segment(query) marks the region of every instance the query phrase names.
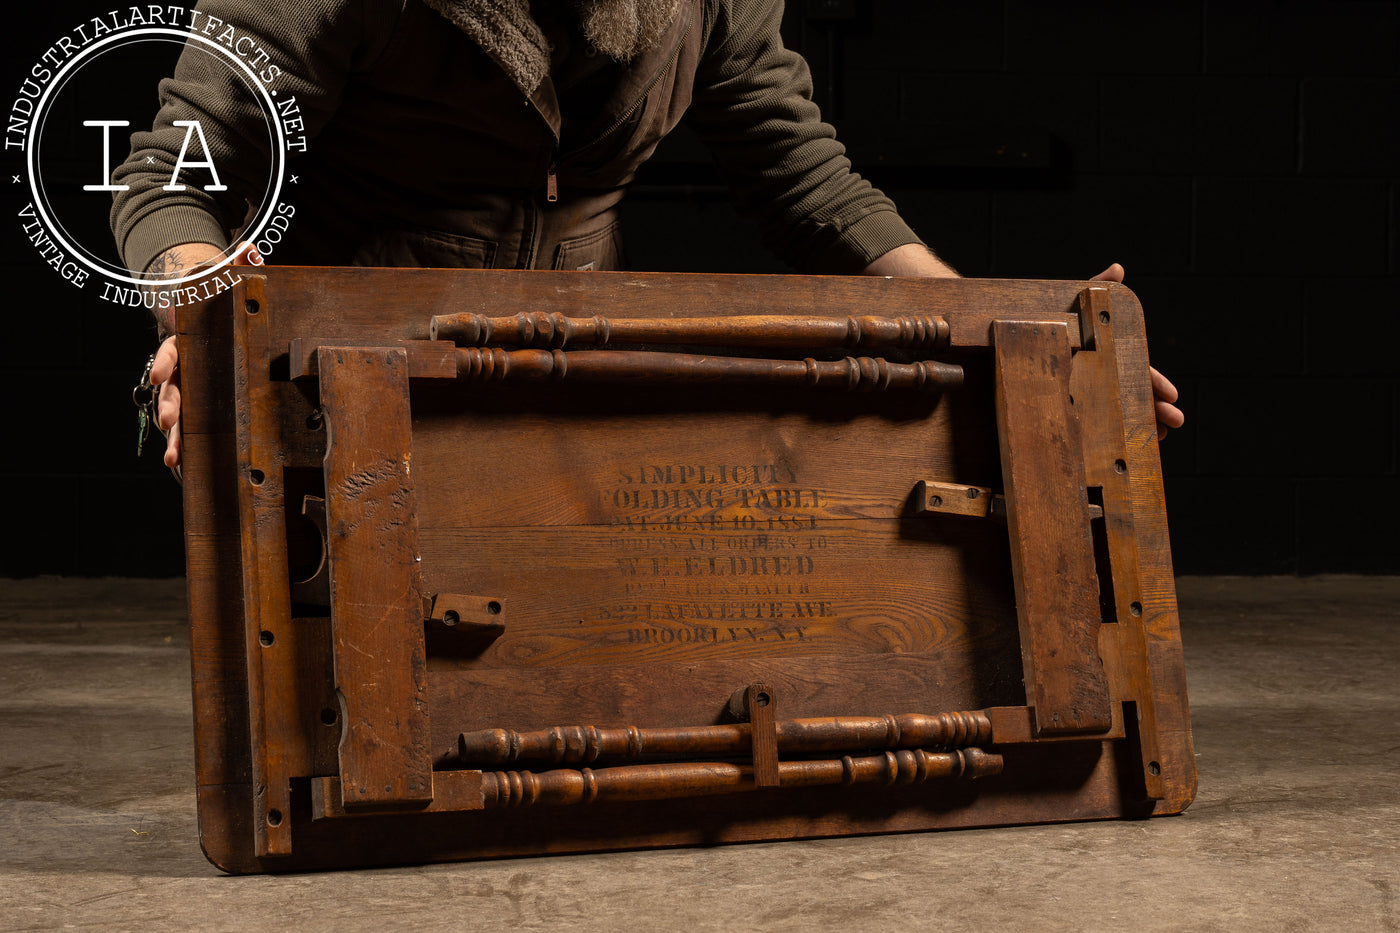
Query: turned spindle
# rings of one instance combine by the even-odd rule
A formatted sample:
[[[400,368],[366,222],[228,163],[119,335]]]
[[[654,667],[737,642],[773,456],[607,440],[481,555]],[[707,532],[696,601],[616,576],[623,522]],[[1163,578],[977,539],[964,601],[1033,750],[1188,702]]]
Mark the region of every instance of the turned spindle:
[[[896,364],[880,358],[846,358],[838,361],[757,359],[643,351],[620,351],[504,350],[493,348],[458,348],[456,352],[458,379],[471,383],[496,383],[510,381],[568,381],[572,383],[632,383],[686,385],[772,386],[862,392],[897,390],[941,391],[962,385],[963,367],[931,360]]]
[[[724,725],[669,728],[566,726],[528,732],[495,729],[459,734],[457,764],[462,767],[500,766],[523,762],[551,764],[591,763],[603,759],[632,760],[651,758],[743,757],[751,754],[751,728],[748,722]],[[991,720],[983,712],[950,712],[931,715],[920,714],[785,720],[775,722],[779,755],[783,756],[878,749],[919,748],[954,748],[992,743]]]
[[[609,802],[709,796],[757,790],[752,766],[720,762],[680,762],[664,764],[629,765],[602,769],[560,770],[544,772],[489,772],[482,774],[482,803],[486,809],[543,806],[565,806]],[[914,785],[937,779],[975,779],[1002,772],[1003,757],[969,748],[945,752],[903,750],[872,756],[809,761],[782,761],[778,765],[781,788],[845,784]]]
[[[759,347],[776,349],[853,348],[890,348],[928,352],[949,346],[949,326],[943,318],[932,316],[885,317],[872,315],[825,318],[779,315],[691,318],[610,319],[602,317],[572,317],[557,313],[534,312],[505,317],[489,317],[479,314],[437,315],[430,320],[430,333],[433,340],[449,340],[461,347],[507,346],[534,349],[556,349],[644,344]]]

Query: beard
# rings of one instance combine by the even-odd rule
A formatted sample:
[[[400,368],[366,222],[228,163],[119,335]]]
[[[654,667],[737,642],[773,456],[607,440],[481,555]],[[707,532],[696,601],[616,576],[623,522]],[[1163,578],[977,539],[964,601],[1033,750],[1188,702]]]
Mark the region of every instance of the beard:
[[[670,27],[678,5],[678,0],[568,0],[577,17],[582,33],[595,49],[620,63],[626,64],[658,43]]]

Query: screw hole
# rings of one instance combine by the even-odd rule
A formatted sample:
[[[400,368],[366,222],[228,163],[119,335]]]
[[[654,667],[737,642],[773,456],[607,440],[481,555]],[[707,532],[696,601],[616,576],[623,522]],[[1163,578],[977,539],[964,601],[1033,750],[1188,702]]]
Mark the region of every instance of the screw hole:
[[[1153,776],[1158,776],[1161,772],[1161,767],[1159,763],[1155,761],[1150,761],[1148,767],[1149,773]]]
[[[490,615],[499,615],[502,611],[502,605],[499,601],[492,600],[487,605],[487,610]]]
[[[1114,461],[1114,471],[1119,474],[1125,474],[1127,471],[1127,466],[1125,460],[1119,459]]]
[[[1135,617],[1140,617],[1142,614],[1142,603],[1135,601],[1130,604],[1129,608],[1131,615]]]
[[[272,809],[267,812],[266,818],[269,825],[274,827],[279,826],[283,818],[281,811],[277,809]]]
[[[251,470],[249,475],[250,481],[254,486],[261,486],[265,480],[265,475],[262,471],[255,469]]]
[[[755,695],[754,702],[759,707],[765,707],[769,705],[771,701],[769,695],[763,692],[760,692]]]
[[[443,624],[449,626],[454,626],[458,624],[460,620],[460,615],[455,611],[449,610],[443,613]]]
[[[943,503],[941,496],[934,495],[929,498],[928,503],[930,507],[940,507]]]
[[[275,635],[270,631],[264,630],[259,633],[259,641],[262,646],[269,647],[273,645],[275,641]]]
[[[978,499],[980,495],[980,491],[975,488],[969,488],[967,491],[967,499],[972,500]]]
[[[1110,323],[1110,317],[1109,312],[1105,311],[1101,311],[1099,314],[1099,319],[1100,323],[1106,325]]]
[[[248,314],[253,315],[260,313],[260,305],[258,301],[254,299],[249,299],[245,301],[245,310]]]
[[[320,713],[320,720],[323,725],[328,726],[332,726],[336,724],[338,720],[338,713],[335,709],[329,708],[323,708]]]

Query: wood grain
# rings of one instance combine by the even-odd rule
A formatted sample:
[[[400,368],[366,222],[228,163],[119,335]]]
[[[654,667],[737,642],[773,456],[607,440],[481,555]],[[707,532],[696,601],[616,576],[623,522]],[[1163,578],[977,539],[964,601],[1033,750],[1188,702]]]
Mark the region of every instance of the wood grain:
[[[243,628],[245,642],[252,769],[257,790],[253,800],[254,843],[258,856],[285,856],[292,852],[290,776],[303,769],[309,756],[297,728],[302,716],[287,713],[300,707],[296,684],[297,656],[294,646],[287,564],[285,519],[280,462],[281,435],[267,376],[273,351],[269,330],[265,282],[247,278],[233,289],[233,349],[235,394],[241,417],[236,417],[237,459],[234,473],[242,534]]]
[[[1034,707],[1038,732],[1053,734],[1106,731],[1111,723],[1109,687],[1099,654],[1098,631],[1101,620],[1078,423],[1068,406],[1072,358],[1066,326],[1056,323],[1000,321],[993,325],[997,366],[997,416],[1027,692]]]
[[[409,359],[403,348],[376,349],[321,346],[318,355],[322,406],[328,427],[325,478],[334,674],[343,714],[339,759],[343,805],[348,809],[379,809],[422,805],[433,798],[426,701],[426,669],[409,410]]]
[[[891,362],[883,358],[849,357],[837,360],[788,360],[648,351],[516,350],[466,348],[456,350],[457,377],[468,384],[491,384],[517,381],[580,384],[618,384],[636,387],[665,386],[740,386],[758,388],[787,387],[821,391],[870,392],[899,391],[943,392],[961,386],[964,374],[960,366],[933,361]]]
[[[201,839],[213,862],[230,871],[287,870],[1171,813],[1191,802],[1195,773],[1140,306],[1125,287],[1086,283],[268,268],[180,325],[188,402],[186,495]],[[390,499],[411,479],[417,535],[389,549],[422,558],[386,651],[426,651],[420,676],[412,660],[379,668],[408,699],[393,708],[427,724],[415,761],[456,757],[462,732],[541,734],[579,722],[599,731],[736,729],[724,714],[732,694],[762,683],[779,701],[783,720],[882,722],[894,710],[988,710],[1006,769],[977,781],[889,787],[795,786],[788,777],[832,767],[795,759],[775,721],[779,787],[758,789],[741,749],[717,785],[753,788],[709,797],[702,809],[672,797],[678,772],[655,780],[660,799],[597,800],[587,806],[485,809],[483,771],[435,772],[431,797],[385,796],[414,810],[347,809],[339,746],[366,718],[346,714],[335,695],[336,621],[313,605],[285,606],[294,572],[315,560],[316,531],[298,513],[305,496],[328,498],[322,457],[338,435],[309,346],[392,347],[429,338],[433,315],[475,315],[492,323],[490,345],[542,349],[660,345],[690,356],[714,353],[698,340],[724,339],[722,357],[836,364],[851,346],[877,346],[891,365],[936,356],[965,374],[957,393],[831,394],[729,383],[610,385],[464,385],[454,380],[409,380],[393,421],[409,429],[378,449],[411,452],[411,468],[383,489]],[[1103,733],[1047,732],[1023,654],[1016,566],[1025,543],[1047,548],[1092,527],[1104,545],[1076,564],[1075,605],[1088,606],[1092,646],[1071,645],[1101,660]],[[1019,471],[1047,455],[1038,444],[1078,462],[1051,468],[1075,494],[1074,519],[1046,521],[1043,542],[1022,525],[918,508],[915,484],[1010,502],[1032,489]],[[997,431],[999,357],[1011,344],[996,329],[1017,321],[1056,329],[1058,414],[1018,388],[1019,438]],[[490,637],[460,637],[433,614],[434,594],[503,610],[472,617]],[[526,779],[495,778],[496,800],[510,802]],[[549,793],[577,795],[584,779],[575,771]],[[1026,367],[1050,357],[1030,348],[1013,353]],[[400,569],[372,567],[365,575],[409,579]],[[920,328],[865,321],[946,321]],[[264,474],[255,495],[244,485],[253,468]],[[1057,425],[1080,434],[1047,444]],[[257,331],[242,302],[259,300]]]
[[[431,339],[452,341],[463,348],[495,345],[556,349],[582,345],[596,348],[645,344],[682,344],[780,349],[809,349],[817,347],[862,348],[897,348],[928,352],[947,347],[950,333],[947,322],[939,317],[917,316],[891,318],[871,315],[841,319],[774,315],[713,318],[673,318],[613,319],[597,316],[584,318],[538,312],[505,318],[492,318],[477,314],[433,316],[430,325]]]
[[[456,756],[448,762],[455,768],[483,768],[522,763],[571,764],[618,760],[682,758],[729,758],[755,755],[755,735],[768,730],[754,727],[750,713],[742,723],[670,729],[569,726],[524,733],[495,729],[459,735]],[[819,753],[868,751],[873,749],[952,748],[991,743],[994,737],[992,719],[984,711],[789,720],[772,721],[772,755],[797,756]],[[752,684],[740,693],[746,708],[753,708],[748,696],[755,689]]]

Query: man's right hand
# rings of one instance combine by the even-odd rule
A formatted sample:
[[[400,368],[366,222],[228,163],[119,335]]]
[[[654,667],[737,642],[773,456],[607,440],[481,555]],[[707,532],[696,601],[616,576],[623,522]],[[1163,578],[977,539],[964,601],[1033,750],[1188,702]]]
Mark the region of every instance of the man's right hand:
[[[159,391],[156,418],[157,424],[166,437],[166,448],[163,460],[166,466],[176,470],[181,464],[181,398],[179,384],[177,338],[172,336],[165,339],[159,347],[151,368],[150,381]],[[145,272],[149,278],[178,278],[189,274],[196,266],[217,261],[223,252],[211,244],[192,243],[175,247],[159,255]],[[232,264],[241,266],[262,265],[262,260],[251,243],[244,241],[236,246]],[[164,322],[166,330],[173,329],[171,322]]]

